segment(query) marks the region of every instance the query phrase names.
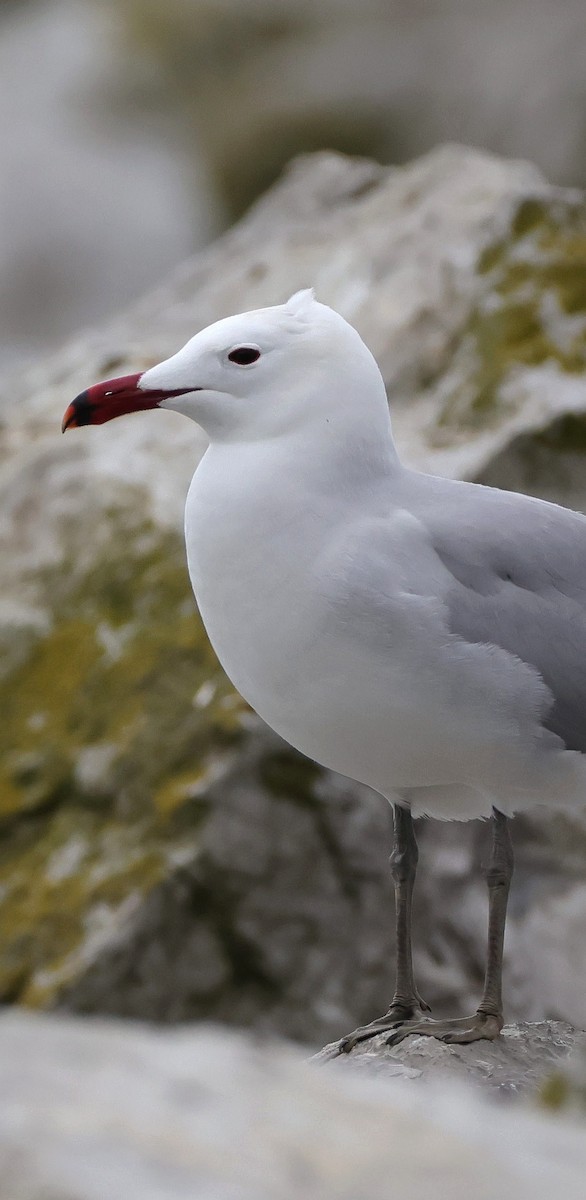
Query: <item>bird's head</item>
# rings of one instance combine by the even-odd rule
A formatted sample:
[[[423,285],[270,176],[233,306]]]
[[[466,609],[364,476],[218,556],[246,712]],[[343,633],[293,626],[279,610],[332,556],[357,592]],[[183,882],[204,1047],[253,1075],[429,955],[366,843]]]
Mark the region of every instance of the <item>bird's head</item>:
[[[386,409],[383,384],[377,364],[357,333],[337,312],[315,300],[312,289],[296,293],[286,304],[248,312],[219,321],[198,333],[175,355],[140,374],[130,375],[92,385],[70,404],[63,419],[63,430],[87,424],[100,424],[127,413],[157,408],[174,410],[188,416],[201,425],[212,440],[251,441],[273,437],[309,423],[326,422],[340,414],[345,395],[360,396],[374,379]]]

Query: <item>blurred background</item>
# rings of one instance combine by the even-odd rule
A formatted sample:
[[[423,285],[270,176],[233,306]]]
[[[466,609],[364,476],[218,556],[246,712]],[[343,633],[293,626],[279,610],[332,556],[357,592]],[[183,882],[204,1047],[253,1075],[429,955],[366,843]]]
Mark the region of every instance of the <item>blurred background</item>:
[[[402,163],[444,141],[459,141],[535,162],[552,182],[580,185],[586,183],[586,7],[583,0],[334,0],[2,0],[0,20],[0,362],[17,365],[133,299],[177,263],[218,234],[272,182],[292,155],[325,147],[373,157],[384,163]]]
[[[586,4],[581,0],[200,0],[18,0],[0,4],[0,875],[0,1003],[166,1021],[209,1019],[269,1030],[316,1046],[383,1010],[392,985],[391,813],[378,797],[299,758],[255,719],[223,676],[198,621],[185,569],[182,521],[185,492],[204,441],[193,423],[162,411],[60,436],[60,417],[73,396],[93,380],[140,370],[171,353],[199,328],[228,313],[277,302],[309,283],[359,328],[381,365],[400,449],[414,466],[535,493],[586,510],[586,208],[578,195],[542,185],[586,185]],[[507,1019],[557,1018],[586,1026],[586,816],[545,818],[529,813],[514,821],[517,862],[507,939]],[[475,1005],[484,967],[487,898],[479,870],[487,829],[421,821],[421,867],[417,890],[417,966],[421,990],[439,1016]],[[338,151],[301,161],[235,231],[212,245],[278,177],[292,157],[317,150]],[[478,151],[440,147],[460,142]]]

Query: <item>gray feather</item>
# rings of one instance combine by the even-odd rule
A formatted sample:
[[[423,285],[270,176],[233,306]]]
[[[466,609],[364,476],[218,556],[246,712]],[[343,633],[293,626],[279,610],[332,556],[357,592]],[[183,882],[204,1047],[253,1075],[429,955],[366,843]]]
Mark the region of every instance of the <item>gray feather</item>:
[[[543,724],[562,739],[568,749],[586,751],[586,517],[529,497],[463,483],[430,479],[423,503],[420,493],[411,510],[425,522],[433,547],[452,578],[446,599],[451,631],[469,642],[495,644],[537,669],[553,694],[553,705]]]

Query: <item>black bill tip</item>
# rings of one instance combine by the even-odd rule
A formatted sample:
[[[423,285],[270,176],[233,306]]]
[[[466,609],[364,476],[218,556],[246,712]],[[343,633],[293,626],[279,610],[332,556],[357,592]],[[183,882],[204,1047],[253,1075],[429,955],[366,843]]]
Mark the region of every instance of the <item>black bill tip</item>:
[[[88,389],[78,395],[71,403],[65,412],[62,424],[62,432],[64,433],[69,429],[91,424],[93,421],[92,414],[93,406],[90,400]]]

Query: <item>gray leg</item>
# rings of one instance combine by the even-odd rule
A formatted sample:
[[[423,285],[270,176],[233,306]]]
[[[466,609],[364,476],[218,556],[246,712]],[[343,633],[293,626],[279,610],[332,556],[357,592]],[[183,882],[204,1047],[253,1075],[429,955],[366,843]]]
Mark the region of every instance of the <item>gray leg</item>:
[[[395,1020],[409,1019],[419,1009],[430,1011],[428,1006],[420,998],[414,983],[412,960],[412,936],[411,931],[413,891],[418,860],[418,851],[410,809],[395,805],[394,810],[394,847],[390,858],[391,872],[395,887],[396,933],[396,985],[390,1012],[396,1015]]]
[[[382,1017],[365,1026],[359,1028],[338,1043],[338,1052],[349,1052],[357,1043],[394,1028],[402,1021],[411,1020],[430,1010],[418,993],[414,983],[412,962],[411,933],[412,897],[418,859],[418,851],[410,809],[395,805],[394,810],[394,846],[390,859],[391,871],[395,887],[396,929],[396,983],[395,992],[388,1012]]]
[[[410,810],[396,806],[394,812],[395,842],[391,860],[391,868],[395,884],[397,939],[397,974],[395,995],[386,1015],[322,1051],[320,1057],[329,1058],[352,1049],[358,1043],[384,1032],[388,1032],[387,1044],[394,1046],[411,1035],[431,1036],[448,1043],[467,1043],[482,1039],[492,1040],[499,1036],[503,1023],[501,984],[504,935],[509,888],[513,870],[513,853],[507,818],[495,808],[491,819],[492,843],[489,863],[483,870],[488,887],[489,911],[487,962],[483,995],[477,1010],[472,1016],[439,1022],[421,1016],[422,1010],[430,1010],[421,1000],[414,985],[411,950],[411,905],[418,855]]]
[[[497,809],[493,809],[492,823],[492,843],[489,863],[483,870],[489,892],[489,916],[487,962],[483,993],[478,1012],[499,1018],[502,1026],[503,1018],[502,991],[502,960],[508,897],[514,862],[513,850],[507,818]]]
[[[492,830],[492,843],[489,864],[482,869],[488,886],[489,911],[487,964],[482,999],[475,1014],[471,1017],[442,1021],[412,1021],[404,1023],[389,1035],[388,1044],[395,1045],[410,1035],[432,1036],[449,1043],[466,1043],[482,1039],[492,1040],[498,1036],[503,1025],[502,988],[502,959],[508,895],[513,869],[513,852],[507,818],[499,811],[494,808],[491,820]]]

